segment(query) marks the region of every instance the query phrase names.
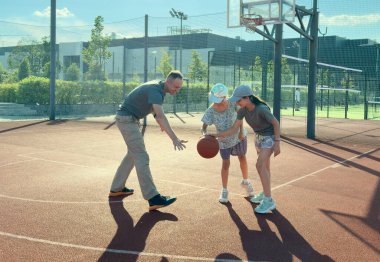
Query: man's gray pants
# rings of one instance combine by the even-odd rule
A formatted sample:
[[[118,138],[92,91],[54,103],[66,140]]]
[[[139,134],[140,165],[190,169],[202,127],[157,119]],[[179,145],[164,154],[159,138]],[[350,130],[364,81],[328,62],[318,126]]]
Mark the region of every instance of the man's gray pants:
[[[146,150],[143,136],[140,130],[139,122],[131,116],[120,116],[116,115],[116,123],[122,135],[127,146],[128,151],[117,170],[111,186],[111,191],[117,192],[123,189],[131,171],[135,167],[140,186],[144,199],[148,200],[158,194],[159,194],[153,181],[149,165],[149,156]]]

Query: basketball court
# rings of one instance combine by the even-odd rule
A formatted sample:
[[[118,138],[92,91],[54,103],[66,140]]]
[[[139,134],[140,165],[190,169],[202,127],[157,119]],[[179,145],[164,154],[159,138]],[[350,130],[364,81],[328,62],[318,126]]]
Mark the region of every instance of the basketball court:
[[[145,137],[153,176],[160,193],[177,196],[178,200],[171,206],[156,211],[148,212],[148,203],[142,197],[134,170],[127,185],[135,189],[135,194],[129,197],[108,199],[108,191],[115,171],[126,151],[123,140],[111,118],[103,119],[57,121],[1,122],[0,204],[2,209],[0,236],[1,261],[235,261],[374,261],[378,259],[380,250],[379,220],[380,210],[377,204],[380,200],[379,171],[380,143],[378,135],[379,126],[371,122],[331,121],[318,130],[321,140],[304,139],[304,135],[298,135],[296,127],[284,126],[280,155],[272,160],[272,181],[273,195],[277,203],[277,208],[272,214],[256,215],[253,210],[255,206],[249,202],[240,186],[241,175],[237,159],[232,159],[229,179],[230,203],[224,206],[218,202],[221,181],[220,176],[221,158],[217,156],[211,159],[201,158],[197,153],[196,144],[200,136],[201,114],[168,114],[169,120],[180,138],[189,140],[185,151],[174,151],[169,138],[159,130],[153,119],[148,119]],[[257,192],[261,191],[261,184],[254,166],[256,155],[253,145],[253,136],[250,131],[248,139],[249,176]]]
[[[180,113],[166,114],[179,139],[188,140],[185,151],[175,151],[171,141],[150,116],[143,130],[153,178],[161,195],[177,196],[177,200],[173,205],[150,212],[148,202],[143,199],[135,171],[132,171],[126,186],[135,189],[135,193],[127,197],[108,198],[109,189],[116,170],[126,152],[126,146],[112,117],[53,120],[4,121],[0,122],[0,236],[0,261],[280,261],[378,261],[380,256],[380,131],[378,121],[320,118],[315,114],[317,53],[318,23],[315,0],[312,10],[295,4],[295,0],[262,1],[250,0],[228,0],[227,5],[227,28],[245,27],[248,32],[254,32],[273,42],[274,56],[273,114],[281,117],[281,155],[271,159],[271,189],[278,208],[264,216],[254,212],[256,205],[251,203],[240,186],[241,176],[238,158],[232,158],[229,176],[229,202],[223,205],[218,201],[221,188],[220,170],[222,163],[220,156],[206,159],[197,154],[197,143],[200,137],[202,113]],[[281,85],[282,29],[285,24],[310,41],[310,54],[307,60],[291,58],[309,65],[307,92],[308,108],[291,115],[281,115]],[[257,194],[263,190],[255,166],[257,155],[254,145],[253,132],[249,129],[247,158],[249,166],[249,177]],[[365,99],[364,103],[373,105],[377,108],[378,100]],[[288,88],[299,88],[298,82]],[[51,101],[55,101],[55,94],[50,96]],[[308,24],[302,18],[310,18]],[[325,86],[319,88],[321,95]]]

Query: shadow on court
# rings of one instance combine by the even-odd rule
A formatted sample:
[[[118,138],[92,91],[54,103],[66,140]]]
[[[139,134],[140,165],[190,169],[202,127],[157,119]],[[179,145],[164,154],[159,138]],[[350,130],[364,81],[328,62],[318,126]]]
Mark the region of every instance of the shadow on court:
[[[293,261],[293,255],[302,261],[333,261],[330,257],[321,254],[311,246],[289,221],[282,215],[280,211],[276,210],[270,215],[265,215],[255,214],[260,230],[250,230],[243,222],[233,208],[231,203],[227,203],[226,206],[232,219],[238,228],[243,248],[246,253],[249,260],[260,261]],[[281,236],[281,240],[277,237],[276,233],[271,230],[268,221],[274,224],[277,228]],[[252,204],[252,208],[256,208],[256,205]]]
[[[346,167],[353,167],[358,169],[376,176],[380,177],[379,171],[359,164],[339,156],[334,153],[330,153],[320,149],[311,146],[291,138],[282,136],[284,142],[308,152],[324,158],[337,163]],[[350,149],[346,149],[344,146],[338,149],[349,151],[348,152],[356,154],[361,155],[360,159],[366,157],[373,160],[377,161],[379,159],[370,155],[380,150],[379,148],[365,154],[361,152]],[[330,146],[335,149],[337,149],[334,144],[325,144]],[[326,143],[321,143],[324,144]]]
[[[158,211],[153,211],[144,213],[135,226],[132,218],[126,209],[125,209],[122,201],[118,202],[110,201],[109,204],[112,215],[117,225],[117,230],[107,249],[98,260],[103,262],[108,261],[137,261],[139,257],[139,253],[143,252],[145,247],[148,236],[155,224],[161,221],[178,221],[178,219],[175,215]],[[165,257],[160,261],[167,261]]]
[[[49,122],[49,120],[43,120],[45,121],[34,122],[36,123],[31,123],[24,125],[11,128],[3,130],[0,131],[0,133],[4,133],[20,129],[29,127],[42,124],[43,123]]]
[[[355,216],[345,213],[327,210],[321,210],[322,213],[341,227],[351,235],[373,250],[375,252],[380,255],[380,244],[378,239],[372,239],[367,236],[360,233],[355,226],[356,224],[366,225],[380,234],[380,204],[379,206],[380,198],[380,182],[379,180],[377,187],[371,200],[367,215],[366,217],[361,217]]]

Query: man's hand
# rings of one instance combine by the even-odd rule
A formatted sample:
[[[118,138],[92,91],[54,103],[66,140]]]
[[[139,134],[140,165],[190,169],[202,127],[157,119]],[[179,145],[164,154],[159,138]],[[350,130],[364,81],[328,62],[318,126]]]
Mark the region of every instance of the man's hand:
[[[177,150],[178,147],[178,150],[182,150],[186,148],[187,147],[183,144],[189,142],[186,140],[181,140],[177,138],[173,140],[174,149]]]

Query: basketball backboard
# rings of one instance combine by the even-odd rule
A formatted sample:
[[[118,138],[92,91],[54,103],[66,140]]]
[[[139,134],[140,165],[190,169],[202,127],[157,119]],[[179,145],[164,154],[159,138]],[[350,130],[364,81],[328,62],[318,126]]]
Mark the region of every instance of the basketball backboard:
[[[232,28],[245,26],[243,19],[246,18],[260,18],[261,24],[274,24],[285,23],[294,21],[295,13],[295,0],[227,0],[227,27]]]

